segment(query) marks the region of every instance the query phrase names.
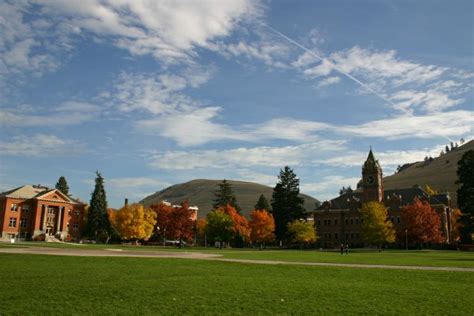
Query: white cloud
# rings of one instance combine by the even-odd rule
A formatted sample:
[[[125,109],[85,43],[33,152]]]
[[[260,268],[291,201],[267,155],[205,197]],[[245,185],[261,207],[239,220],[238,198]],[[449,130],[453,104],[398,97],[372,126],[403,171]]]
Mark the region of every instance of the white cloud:
[[[310,163],[310,157],[318,157],[327,156],[328,152],[341,151],[344,147],[344,142],[340,141],[332,141],[320,140],[322,141],[294,146],[271,147],[263,146],[250,148],[242,147],[234,149],[222,150],[173,151],[161,152],[151,155],[149,165],[154,168],[160,169],[183,170],[187,170],[203,168],[246,168],[250,166],[281,167],[285,165],[302,165]]]
[[[340,77],[336,76],[331,76],[333,77],[328,77],[321,80],[317,83],[317,87],[320,88],[335,84],[339,82],[340,81]]]
[[[158,189],[171,185],[167,182],[163,181],[152,178],[144,177],[125,177],[123,178],[112,178],[107,180],[107,184],[117,189],[129,189],[134,188],[132,189],[147,187]]]
[[[37,157],[42,156],[47,156],[68,155],[76,153],[80,150],[80,144],[67,140],[61,139],[54,135],[42,134],[36,134],[31,136],[15,136],[11,141],[0,143],[0,150],[2,154],[9,155],[33,156]]]
[[[360,178],[361,177],[346,177],[338,175],[332,175],[323,177],[317,182],[312,183],[310,182],[302,182],[300,186],[301,192],[307,193],[316,197],[321,201],[333,198],[338,195],[339,190],[344,186],[345,187],[351,186],[351,188],[355,189]]]
[[[93,0],[89,1],[42,1],[43,11],[51,15],[55,15],[76,27],[99,36],[112,37],[117,46],[128,50],[134,55],[142,55],[149,54],[160,60],[168,63],[170,62],[190,60],[197,54],[197,48],[206,48],[214,40],[228,36],[237,25],[245,20],[249,20],[260,14],[261,8],[259,3],[246,0],[239,0],[228,2],[223,2],[207,0],[197,2],[191,1],[157,1],[143,0],[99,1]]]

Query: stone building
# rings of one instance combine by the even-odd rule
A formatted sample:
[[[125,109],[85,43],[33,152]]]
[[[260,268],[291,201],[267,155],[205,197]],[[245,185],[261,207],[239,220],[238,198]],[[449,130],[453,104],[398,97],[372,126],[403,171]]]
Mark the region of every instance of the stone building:
[[[76,240],[80,238],[80,234],[84,218],[84,210],[85,204],[73,199],[56,189],[50,189],[46,187],[38,185],[26,185],[6,192],[0,193],[0,239],[7,239],[13,238],[30,239],[40,238],[49,239],[56,238],[62,240]]]
[[[329,201],[324,201],[317,210],[313,211],[314,221],[319,239],[320,246],[326,248],[337,248],[341,243],[348,244],[352,247],[364,247],[364,242],[361,230],[361,219],[359,211],[363,203],[374,201],[383,203],[387,208],[389,217],[393,224],[398,236],[404,236],[405,228],[401,218],[401,208],[412,203],[416,196],[423,201],[428,201],[433,209],[437,212],[441,220],[441,229],[446,244],[452,243],[452,234],[450,198],[448,193],[444,194],[430,195],[418,187],[389,190],[384,190],[382,169],[379,163],[375,158],[371,149],[362,167],[362,178],[360,187],[355,191],[343,194]],[[398,245],[404,245],[406,240],[397,240]]]

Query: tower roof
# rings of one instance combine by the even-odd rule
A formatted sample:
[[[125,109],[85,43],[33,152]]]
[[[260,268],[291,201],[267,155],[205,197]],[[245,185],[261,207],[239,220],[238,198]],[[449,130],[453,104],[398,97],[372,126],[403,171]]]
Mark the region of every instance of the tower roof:
[[[365,162],[364,161],[363,169],[370,168],[381,168],[379,164],[378,160],[376,160],[372,150],[372,148],[370,148],[369,153]]]

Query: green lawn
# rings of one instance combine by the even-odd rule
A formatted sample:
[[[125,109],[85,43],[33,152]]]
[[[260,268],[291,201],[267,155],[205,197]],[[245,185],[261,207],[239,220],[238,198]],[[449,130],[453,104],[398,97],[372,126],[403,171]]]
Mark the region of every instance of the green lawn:
[[[221,250],[213,248],[192,248],[178,249],[171,247],[130,246],[118,245],[87,245],[67,244],[28,242],[16,244],[4,244],[0,243],[0,247],[19,247],[30,246],[53,247],[77,249],[95,249],[99,250],[107,248],[115,248],[136,251],[192,251],[221,254],[226,258],[261,260],[296,261],[301,262],[342,263],[376,264],[399,265],[437,266],[456,267],[469,267],[474,268],[474,252],[419,250],[402,251],[398,250],[387,250],[380,253],[376,251],[366,250],[351,250],[349,254],[341,256],[338,252],[330,251],[308,250],[303,251],[297,250],[265,250],[261,251],[247,248],[241,249],[225,249]]]
[[[0,315],[23,314],[49,315],[54,314],[164,314],[175,315],[202,314],[244,314],[248,315],[265,314],[325,314],[381,314],[404,315],[434,314],[443,315],[473,315],[474,293],[472,289],[474,282],[474,273],[467,272],[418,271],[292,266],[274,266],[174,259],[127,258],[69,257],[56,256],[0,254],[0,298]]]

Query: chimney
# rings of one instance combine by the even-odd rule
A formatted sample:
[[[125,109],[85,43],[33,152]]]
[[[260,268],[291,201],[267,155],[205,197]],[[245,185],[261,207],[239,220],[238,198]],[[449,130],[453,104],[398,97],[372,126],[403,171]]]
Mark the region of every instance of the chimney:
[[[124,206],[127,206],[128,204],[128,199],[126,198],[125,197]]]

